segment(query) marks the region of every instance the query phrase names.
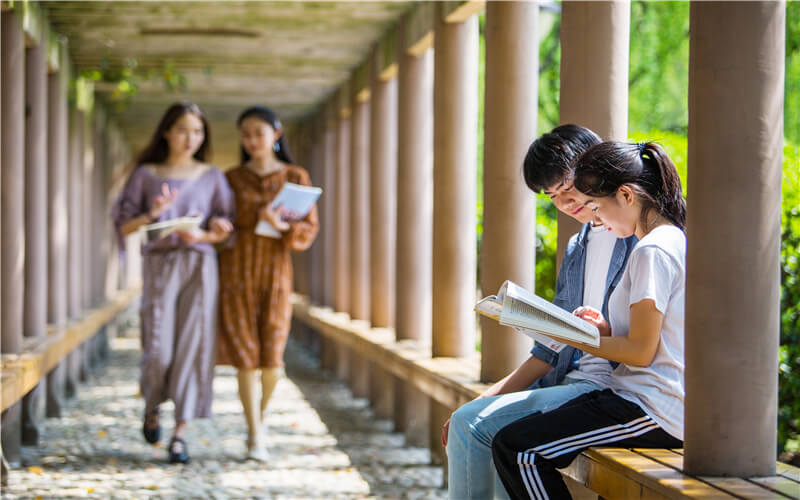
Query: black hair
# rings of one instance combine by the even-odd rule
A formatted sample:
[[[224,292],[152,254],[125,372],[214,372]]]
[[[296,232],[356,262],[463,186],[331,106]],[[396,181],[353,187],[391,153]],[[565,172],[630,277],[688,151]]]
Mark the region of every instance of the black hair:
[[[271,126],[276,131],[282,131],[283,129],[280,121],[277,116],[271,109],[261,106],[253,106],[244,110],[237,119],[237,126],[240,126],[245,119],[253,117],[262,120]],[[292,155],[289,149],[285,134],[281,134],[276,143],[275,156],[284,163],[290,164],[294,163]],[[250,160],[251,156],[247,152],[240,144],[241,158],[241,163],[243,164]]]
[[[576,160],[574,168],[574,186],[584,194],[594,197],[602,197],[613,196],[621,186],[628,185],[640,198],[643,204],[642,217],[643,223],[650,209],[654,209],[676,226],[684,230],[686,225],[686,204],[682,194],[681,182],[674,164],[660,145],[652,142],[633,144],[618,142],[605,142],[592,147]]]
[[[531,144],[523,161],[523,177],[528,187],[535,192],[541,192],[562,180],[571,172],[571,163],[581,154],[592,146],[601,142],[600,137],[592,131],[584,127],[572,124],[565,124],[555,128],[550,132],[542,135]]]
[[[193,156],[197,160],[203,162],[211,155],[210,138],[210,129],[207,118],[196,104],[186,101],[173,104],[169,107],[161,119],[150,141],[137,158],[136,165],[140,166],[146,164],[162,164],[169,156],[169,146],[164,136],[182,116],[189,114],[194,115],[200,119],[203,125],[204,133],[204,140]]]

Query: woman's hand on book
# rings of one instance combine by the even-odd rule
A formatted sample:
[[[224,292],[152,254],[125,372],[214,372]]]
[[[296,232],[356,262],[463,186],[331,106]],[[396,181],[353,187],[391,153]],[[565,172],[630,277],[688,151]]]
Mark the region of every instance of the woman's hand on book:
[[[582,306],[573,311],[574,315],[592,324],[597,327],[601,336],[611,336],[611,328],[607,321],[603,317],[601,312],[590,306]]]
[[[259,218],[267,222],[280,232],[285,232],[289,230],[291,226],[287,221],[282,218],[281,211],[282,207],[279,205],[273,208],[268,204],[261,209],[259,213]]]
[[[227,219],[219,217],[212,217],[209,222],[209,230],[210,236],[213,240],[212,243],[224,241],[233,230],[233,224]]]
[[[163,183],[161,187],[161,194],[155,197],[153,204],[148,213],[151,220],[156,219],[173,203],[178,194],[178,189],[171,189],[167,183]]]

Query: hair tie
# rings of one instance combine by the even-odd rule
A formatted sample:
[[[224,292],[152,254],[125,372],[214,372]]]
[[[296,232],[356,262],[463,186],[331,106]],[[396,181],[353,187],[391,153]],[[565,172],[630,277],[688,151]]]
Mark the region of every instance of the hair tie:
[[[638,142],[637,144],[640,156],[643,156],[644,154],[647,143],[643,142]]]

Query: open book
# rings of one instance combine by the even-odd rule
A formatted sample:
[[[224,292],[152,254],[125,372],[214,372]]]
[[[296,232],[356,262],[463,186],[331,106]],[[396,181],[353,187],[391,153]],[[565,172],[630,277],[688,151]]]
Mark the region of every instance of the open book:
[[[203,216],[184,216],[157,222],[142,226],[140,230],[142,237],[142,243],[146,244],[165,237],[177,230],[192,231],[197,229],[203,220]]]
[[[557,352],[563,349],[563,344],[555,341],[549,337],[561,338],[598,347],[600,334],[598,328],[510,281],[505,281],[496,295],[490,295],[480,300],[475,306],[475,311],[482,315],[494,319],[503,325],[512,327]]]
[[[301,220],[307,215],[322,192],[321,188],[317,187],[300,185],[288,182],[283,185],[283,186],[272,202],[271,207],[281,206],[281,217],[287,221],[294,221]],[[257,235],[280,239],[282,236],[281,232],[276,229],[266,221],[260,220],[254,231]]]

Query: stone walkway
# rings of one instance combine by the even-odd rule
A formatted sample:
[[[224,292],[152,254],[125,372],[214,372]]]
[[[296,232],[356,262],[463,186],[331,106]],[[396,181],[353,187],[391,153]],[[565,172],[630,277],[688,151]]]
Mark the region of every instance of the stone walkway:
[[[187,439],[193,462],[188,465],[167,465],[165,446],[153,447],[144,442],[140,429],[143,403],[138,394],[138,337],[122,337],[111,340],[112,358],[108,367],[94,377],[67,406],[63,419],[47,419],[40,446],[23,449],[23,467],[11,471],[8,487],[1,492],[4,499],[90,498],[117,499],[174,498],[258,498],[262,499],[353,498],[444,499],[442,468],[431,465],[428,449],[405,447],[403,435],[391,432],[391,422],[374,418],[364,399],[354,399],[347,388],[319,371],[317,362],[299,347],[291,345],[287,352],[287,377],[279,383],[268,413],[270,463],[264,464],[243,460],[245,427],[237,392],[235,372],[231,367],[218,367],[214,385],[214,419],[191,422]],[[167,440],[172,426],[172,404],[166,404],[161,414]]]

